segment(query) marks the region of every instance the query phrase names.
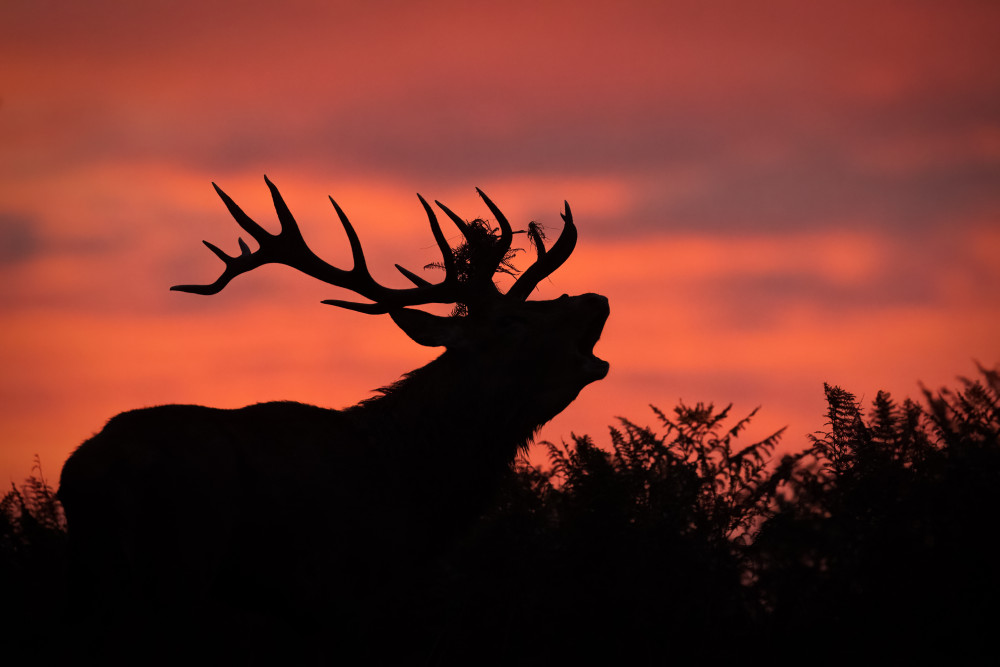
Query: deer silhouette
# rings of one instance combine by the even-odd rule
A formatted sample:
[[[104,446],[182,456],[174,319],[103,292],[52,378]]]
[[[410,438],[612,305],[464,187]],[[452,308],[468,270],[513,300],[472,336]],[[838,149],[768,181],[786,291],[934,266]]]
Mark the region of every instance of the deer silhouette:
[[[390,610],[433,555],[483,511],[515,458],[542,425],[568,406],[586,385],[606,376],[609,365],[592,354],[610,310],[605,296],[587,294],[542,301],[527,301],[536,286],[572,254],[578,235],[566,203],[562,233],[548,251],[534,222],[527,229],[538,256],[504,294],[493,282],[497,271],[511,271],[513,229],[490,198],[477,189],[500,229],[480,220],[467,222],[436,201],[462,234],[463,243],[453,250],[442,231],[433,208],[418,194],[442,257],[443,279],[435,283],[396,265],[413,286],[399,289],[380,285],[369,272],[358,235],[339,205],[330,198],[350,244],[354,266],[347,271],[324,262],[309,248],[277,188],[265,177],[281,227],[277,235],[264,230],[216,185],[215,189],[236,221],[260,246],[253,252],[240,237],[238,256],[204,242],[226,265],[219,279],[208,285],[178,285],[171,289],[202,295],[218,294],[233,278],[268,263],[283,264],[329,284],[352,291],[368,301],[329,300],[324,303],[368,314],[387,314],[415,343],[446,348],[441,356],[352,407],[340,411],[292,402],[269,402],[232,410],[190,405],[167,405],[120,413],[69,457],[63,468],[59,492],[68,522],[77,594],[90,617],[138,626],[136,607],[157,620],[202,617],[202,630],[236,608],[247,617],[295,626],[338,627],[342,637],[390,622]],[[412,307],[430,304],[454,304],[454,314],[442,317]]]

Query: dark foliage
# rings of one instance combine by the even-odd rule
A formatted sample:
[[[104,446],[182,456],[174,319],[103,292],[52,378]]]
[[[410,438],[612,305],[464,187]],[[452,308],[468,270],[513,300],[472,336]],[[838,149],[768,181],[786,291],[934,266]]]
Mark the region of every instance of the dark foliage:
[[[788,496],[780,499],[775,513],[764,525],[753,547],[758,587],[765,602],[775,647],[839,657],[857,653],[899,661],[941,653],[955,659],[971,659],[986,649],[999,616],[997,609],[1000,579],[993,545],[1000,515],[1000,374],[981,368],[981,381],[962,380],[960,391],[925,392],[926,408],[906,399],[901,405],[880,391],[866,419],[853,394],[827,385],[828,430],[813,438],[811,465],[796,468]]]
[[[574,436],[571,444],[547,444],[550,470],[521,466],[495,510],[484,519],[453,561],[458,567],[453,584],[464,602],[450,633],[452,662],[459,663],[479,646],[495,646],[491,655],[498,664],[655,664],[667,659],[694,658],[710,643],[717,658],[738,655],[750,641],[757,616],[753,591],[745,585],[746,566],[742,546],[751,538],[790,465],[768,472],[767,461],[779,434],[738,449],[733,443],[749,419],[724,427],[728,411],[701,404],[677,407],[672,418],[654,408],[663,433],[623,420],[612,430],[610,451],[597,447],[588,436]]]
[[[453,259],[459,281],[469,283],[492,281],[496,273],[516,277],[519,273],[513,262],[520,248],[510,248],[503,251],[500,228],[481,218],[477,218],[464,223],[463,242],[453,250]],[[457,303],[453,314],[464,316],[468,314],[468,304]],[[425,265],[425,269],[433,268],[442,270],[446,268],[444,262],[433,262]],[[542,238],[536,230],[537,224],[532,222],[530,228],[533,233],[529,237],[533,240]],[[487,275],[483,274],[483,266],[492,269],[493,263],[498,265]],[[496,257],[499,251],[503,253],[499,262],[489,260]]]
[[[0,612],[0,650],[7,656],[31,655],[50,656],[50,643],[59,632],[63,619],[66,579],[66,528],[61,506],[43,475],[41,465],[36,455],[33,473],[20,488],[13,486],[0,500]]]
[[[417,569],[387,597],[369,605],[383,610],[376,635],[392,640],[409,664],[683,664],[752,659],[827,663],[847,659],[902,664],[939,655],[970,662],[986,649],[997,621],[1000,584],[992,543],[1000,514],[1000,372],[981,368],[978,380],[962,380],[959,390],[925,391],[921,403],[878,394],[867,412],[847,391],[827,385],[827,426],[802,453],[771,461],[779,433],[747,445],[736,445],[750,417],[729,424],[729,409],[681,405],[668,415],[654,408],[656,428],[621,419],[605,448],[583,435],[561,444],[544,443],[550,464],[543,469],[522,463],[512,470],[493,506],[460,540]],[[5,605],[3,649],[43,658],[54,655],[50,644],[70,626],[61,615],[64,585],[65,531],[58,505],[39,468],[36,475],[0,501],[0,552]],[[328,647],[314,653],[335,661],[343,657]]]

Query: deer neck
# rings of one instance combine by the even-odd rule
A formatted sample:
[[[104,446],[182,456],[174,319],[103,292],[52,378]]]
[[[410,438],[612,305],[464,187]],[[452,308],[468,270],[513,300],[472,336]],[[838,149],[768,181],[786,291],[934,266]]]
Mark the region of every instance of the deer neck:
[[[380,390],[381,394],[353,408],[369,433],[374,433],[379,442],[411,443],[461,459],[478,458],[485,465],[496,466],[499,461],[510,463],[520,449],[526,448],[540,425],[520,404],[523,400],[523,392],[505,390],[511,383],[512,372],[507,370],[501,378],[494,370],[468,355],[447,351],[438,358],[421,368],[407,374],[394,384]]]
[[[363,456],[371,469],[378,471],[384,496],[404,504],[406,520],[419,527],[422,540],[445,539],[488,507],[519,450],[526,447],[538,425],[509,408],[497,388],[496,377],[477,372],[475,362],[447,352],[431,363],[406,375],[394,384],[381,390],[382,394],[348,410],[364,449]],[[400,516],[401,511],[389,502],[390,506],[393,516]]]

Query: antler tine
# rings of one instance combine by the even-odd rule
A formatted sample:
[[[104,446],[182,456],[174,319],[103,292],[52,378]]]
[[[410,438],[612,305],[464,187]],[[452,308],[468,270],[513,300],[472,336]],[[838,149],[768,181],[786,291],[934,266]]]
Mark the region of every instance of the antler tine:
[[[296,222],[277,188],[265,175],[264,179],[271,195],[273,204],[280,223],[280,230],[279,235],[286,235],[285,238],[293,237],[297,237],[301,238],[301,233]]]
[[[394,264],[395,268],[401,273],[417,287],[429,287],[433,285],[433,283],[410,271],[404,267],[398,264]]]
[[[576,244],[578,235],[568,202],[564,202],[565,211],[562,215],[564,222],[564,227],[559,237],[547,253],[544,248],[540,236],[535,235],[538,251],[538,257],[532,265],[526,269],[507,293],[507,297],[520,300],[525,300],[541,280],[547,277],[566,261],[574,249]]]
[[[498,251],[497,265],[499,265],[503,260],[512,245],[513,233],[511,226],[505,216],[487,195],[477,186],[476,191],[484,201],[496,219],[501,229],[501,242]]]
[[[470,238],[469,224],[466,221],[452,211],[445,205],[436,199],[435,199],[435,204],[445,212],[461,232],[466,240],[471,242],[474,240]]]
[[[442,255],[443,264],[446,274],[446,280],[456,280],[455,273],[455,261],[454,254],[441,229],[435,212],[423,197],[417,192],[418,198],[427,214],[433,235]],[[409,280],[418,287],[428,287],[433,284],[398,264],[394,266]]]
[[[245,213],[215,182],[211,182],[213,187],[226,206],[230,213],[241,227],[254,238],[258,240],[272,235],[268,232]]]
[[[395,307],[380,302],[366,303],[357,302],[335,299],[327,299],[321,301],[322,304],[334,306],[357,312],[376,315],[390,312]]]
[[[348,238],[349,244],[352,252],[353,272],[363,272],[368,275],[366,262],[361,244],[360,239],[345,213],[332,197],[328,197],[335,210]]]
[[[455,269],[455,261],[454,254],[441,228],[436,215],[433,209],[419,193],[417,195],[428,217],[433,235],[442,255],[444,267],[446,271],[446,276],[453,276]],[[460,226],[463,231],[464,235],[464,227]]]

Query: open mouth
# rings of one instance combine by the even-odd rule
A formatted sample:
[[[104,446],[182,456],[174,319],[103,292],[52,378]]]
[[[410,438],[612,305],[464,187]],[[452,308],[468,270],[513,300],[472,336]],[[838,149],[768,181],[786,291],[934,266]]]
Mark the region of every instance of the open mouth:
[[[581,336],[579,340],[579,349],[585,360],[585,371],[592,381],[604,378],[608,373],[610,366],[608,362],[594,355],[593,349],[599,341],[605,324],[610,312],[607,300],[604,297],[589,320],[582,328]]]

